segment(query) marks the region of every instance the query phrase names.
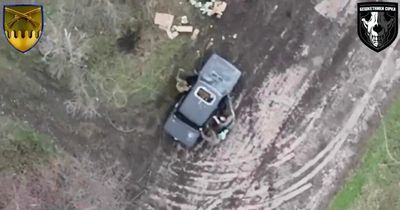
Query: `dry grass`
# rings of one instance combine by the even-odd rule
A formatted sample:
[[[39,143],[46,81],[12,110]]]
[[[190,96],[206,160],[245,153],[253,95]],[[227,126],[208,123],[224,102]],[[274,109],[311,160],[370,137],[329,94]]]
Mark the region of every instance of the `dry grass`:
[[[39,166],[23,174],[16,174],[0,172],[0,209],[9,210],[14,210],[18,209],[25,210],[45,210],[43,209],[56,210],[72,209],[79,210],[123,210],[133,204],[126,198],[126,192],[125,188],[129,183],[130,173],[124,173],[118,164],[105,169],[101,169],[86,158],[79,161],[69,156],[64,156],[53,161],[51,164]]]
[[[130,173],[125,172],[117,163],[107,168],[102,169],[96,165],[87,158],[84,158],[79,161],[73,158],[63,159],[62,168],[58,173],[63,176],[64,184],[64,189],[60,189],[60,191],[64,192],[63,196],[68,201],[64,204],[73,208],[85,210],[93,209],[94,210],[125,209],[132,204],[126,197],[126,188],[129,184],[130,178]]]
[[[55,152],[55,149],[52,145],[50,140],[45,136],[36,133],[35,131],[24,124],[10,120],[9,118],[4,117],[0,117],[0,165],[0,171],[13,171],[16,173],[23,173],[36,165],[44,164]]]
[[[116,36],[120,33],[118,23],[123,21],[118,18],[128,14],[121,8],[115,8],[113,4],[108,0],[96,1],[54,1],[52,3],[57,15],[47,16],[46,22],[47,36],[43,37],[44,41],[41,50],[43,55],[43,59],[48,65],[48,72],[55,78],[59,80],[65,77],[69,82],[69,89],[74,93],[75,97],[65,103],[68,112],[74,116],[80,113],[86,118],[94,117],[100,115],[97,111],[98,103],[95,96],[95,92],[86,79],[90,72],[90,67],[88,61],[93,52],[90,43],[91,36],[104,32],[109,34],[109,36]]]
[[[63,152],[56,149],[47,137],[38,133],[24,124],[2,117],[0,120],[0,209],[5,210],[62,210],[66,209],[85,210],[114,210],[125,209],[133,203],[126,198],[126,187],[129,186],[130,174],[117,163],[109,167],[104,168],[90,161],[88,157],[84,156],[78,160]]]
[[[121,108],[131,104],[141,104],[155,99],[174,73],[173,59],[185,43],[189,42],[188,38],[180,37],[172,41],[167,39],[166,35],[152,24],[154,13],[160,6],[158,1],[147,1],[139,3],[120,3],[108,0],[92,1],[87,0],[81,1],[76,0],[68,1],[56,0],[51,3],[46,21],[46,33],[40,48],[47,70],[52,77],[58,80],[67,81],[68,87],[73,93],[75,97],[65,103],[68,112],[74,116],[80,115],[86,118],[90,118],[102,115],[98,111],[98,107],[102,104],[114,108]],[[178,0],[174,0],[169,3],[160,7],[181,7]],[[131,49],[125,45],[132,45]]]

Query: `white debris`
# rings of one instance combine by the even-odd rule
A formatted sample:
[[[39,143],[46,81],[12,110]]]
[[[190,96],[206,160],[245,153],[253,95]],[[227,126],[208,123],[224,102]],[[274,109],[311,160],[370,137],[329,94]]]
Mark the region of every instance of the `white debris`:
[[[226,10],[227,4],[226,2],[220,1],[218,2],[217,2],[214,4],[213,11],[217,18],[221,18],[221,15],[222,17],[224,11]]]
[[[182,16],[181,19],[181,24],[184,25],[189,23],[188,18],[187,16]]]
[[[320,14],[328,18],[333,19],[337,18],[339,14],[341,14],[347,10],[345,6],[349,4],[349,0],[339,0],[341,1],[333,0],[324,0],[322,1],[313,8]],[[354,11],[355,9],[357,7],[354,7]]]
[[[204,3],[202,7],[201,6],[200,11],[203,13],[201,14],[206,14],[208,16],[212,16],[214,13],[213,9],[211,9],[213,6],[213,2],[209,1],[211,2],[208,2]]]
[[[177,31],[171,31],[174,20],[174,15],[173,15],[166,13],[159,13],[157,12],[154,19],[154,23],[158,25],[160,29],[166,31],[169,38],[171,39],[175,39],[179,34],[179,32]]]
[[[224,40],[225,40],[225,36],[222,36],[221,39]]]
[[[301,55],[301,56],[306,57],[304,56],[308,56],[310,50],[308,49],[310,49],[309,45],[306,45],[305,44],[301,45],[302,50]]]
[[[196,40],[198,35],[200,31],[199,29],[194,30],[193,31],[194,27],[190,25],[186,25],[189,23],[188,18],[187,16],[181,16],[180,19],[180,24],[174,25],[174,15],[169,14],[167,13],[163,13],[157,12],[154,19],[154,23],[159,26],[159,28],[167,32],[168,37],[171,39],[175,39],[181,33],[192,33],[191,38],[192,40]]]
[[[177,31],[171,32],[173,31],[169,30],[168,29],[167,34],[170,39],[175,39],[179,34],[179,32]]]
[[[237,38],[237,34],[236,33],[232,35],[232,38],[235,39]]]
[[[166,31],[170,30],[170,29],[172,25],[174,20],[174,16],[170,14],[164,13],[156,13],[154,20],[154,23],[157,25],[159,25],[159,28]]]
[[[200,32],[201,31],[197,28],[195,29],[194,30],[191,37],[192,40],[196,40]]]
[[[211,38],[206,47],[206,50],[210,48],[210,47],[214,45],[214,40],[215,39]]]
[[[173,30],[179,32],[188,33],[192,33],[193,31],[193,26],[173,26]]]
[[[217,0],[210,0],[204,3],[200,1],[194,0],[189,0],[190,4],[194,6],[195,8],[199,8],[199,9],[203,15],[205,15],[210,16],[215,15],[219,18],[221,17],[227,6],[227,4],[225,1]]]
[[[210,49],[214,44],[214,42],[209,42],[206,47],[206,50]]]

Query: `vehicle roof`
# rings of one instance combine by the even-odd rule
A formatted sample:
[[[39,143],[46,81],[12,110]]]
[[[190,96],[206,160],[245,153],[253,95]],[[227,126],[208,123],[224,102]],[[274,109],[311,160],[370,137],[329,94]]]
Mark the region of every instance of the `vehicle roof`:
[[[203,67],[199,74],[198,80],[194,86],[190,91],[180,106],[178,110],[181,113],[187,118],[199,126],[202,126],[208,120],[210,116],[218,107],[218,105],[224,96],[228,95],[232,90],[241,76],[241,72],[234,66],[232,64],[216,54],[213,54],[206,63]],[[195,95],[195,94],[199,87],[203,87],[213,94],[216,97],[212,104],[208,104]]]

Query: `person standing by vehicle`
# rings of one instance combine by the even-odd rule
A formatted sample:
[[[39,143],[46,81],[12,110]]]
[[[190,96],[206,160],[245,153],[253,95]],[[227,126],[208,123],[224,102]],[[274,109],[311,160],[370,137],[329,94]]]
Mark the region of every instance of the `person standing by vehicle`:
[[[234,121],[235,115],[232,108],[230,98],[226,97],[222,103],[225,103],[220,107],[223,107],[221,111],[218,115],[214,116],[213,117],[214,121],[217,125],[217,135],[220,140],[225,140],[228,134],[232,128],[234,124]]]
[[[214,130],[208,127],[204,129],[202,128],[199,129],[201,137],[204,140],[212,145],[215,145],[219,143],[219,139],[217,135]]]
[[[234,116],[230,115],[226,117],[224,116],[214,116],[213,118],[217,125],[217,134],[216,134],[219,140],[225,140],[233,124],[233,117]]]
[[[181,72],[185,72],[184,71],[183,69],[179,69],[177,74],[176,79],[177,83],[176,84],[176,88],[180,94],[181,93],[188,92],[192,87],[194,85],[198,78],[198,75],[196,74],[189,76],[188,76],[184,79],[181,78],[180,75]]]

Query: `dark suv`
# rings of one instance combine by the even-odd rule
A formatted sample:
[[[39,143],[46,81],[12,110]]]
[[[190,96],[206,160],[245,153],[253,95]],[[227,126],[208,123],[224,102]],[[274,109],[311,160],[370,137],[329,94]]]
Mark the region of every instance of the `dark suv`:
[[[176,140],[191,148],[200,138],[200,133],[199,129],[203,127],[218,109],[219,105],[224,98],[228,96],[238,81],[242,73],[237,68],[217,54],[213,54],[200,71],[196,81],[187,94],[180,99],[176,104],[172,112],[168,118],[164,126],[164,130]]]

